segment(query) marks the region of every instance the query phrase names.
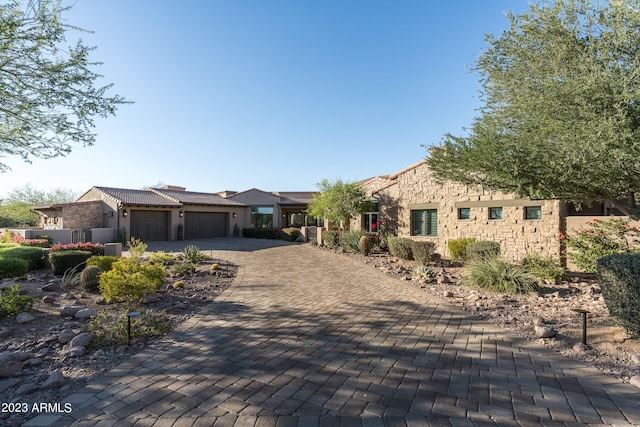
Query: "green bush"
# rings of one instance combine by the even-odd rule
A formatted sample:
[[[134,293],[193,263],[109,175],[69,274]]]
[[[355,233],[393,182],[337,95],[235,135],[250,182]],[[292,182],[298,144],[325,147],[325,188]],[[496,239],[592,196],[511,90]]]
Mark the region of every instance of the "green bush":
[[[527,255],[522,261],[522,264],[531,275],[539,279],[550,279],[556,281],[560,280],[564,275],[564,269],[558,260],[548,257],[543,257],[536,253]]]
[[[430,262],[431,258],[435,252],[435,243],[430,241],[422,241],[413,240],[411,243],[411,251],[413,258],[417,261],[419,265],[426,265]]]
[[[190,262],[182,262],[173,265],[171,269],[171,274],[174,276],[182,276],[189,275],[195,273],[196,269],[196,265]]]
[[[109,313],[105,312],[91,318],[86,330],[92,334],[93,338],[90,345],[94,346],[109,345],[123,345],[128,343],[128,314],[131,310],[127,309],[119,313]],[[140,315],[132,318],[130,331],[132,339],[147,338],[162,335],[171,331],[172,325],[167,315],[153,311],[148,310],[146,311],[141,311]]]
[[[0,249],[1,249],[11,248],[16,247],[20,245],[18,243],[6,242],[0,242]]]
[[[104,255],[104,244],[99,243],[84,242],[86,243],[73,243],[62,245],[64,244],[57,243],[52,246],[49,251],[50,253],[62,251],[87,251],[94,255]]]
[[[155,293],[164,283],[166,276],[165,270],[163,266],[146,262],[141,262],[133,258],[121,258],[113,263],[111,270],[103,272],[100,277],[99,289],[101,294],[109,301],[118,300],[135,300],[147,295]]]
[[[129,255],[135,259],[139,259],[143,257],[147,249],[148,245],[144,243],[141,239],[136,239],[135,237],[131,237],[127,243]]]
[[[181,257],[186,261],[190,263],[197,264],[209,258],[206,254],[201,251],[197,246],[193,245],[187,245],[183,250]]]
[[[411,247],[412,240],[408,238],[389,236],[388,241],[389,251],[391,255],[401,259],[408,260],[414,259],[413,258]]]
[[[452,262],[463,261],[467,261],[467,246],[471,243],[475,242],[477,240],[474,238],[461,238],[457,239],[448,240],[447,244]]]
[[[361,230],[356,230],[352,231],[348,231],[341,233],[339,243],[346,251],[351,252],[357,253],[361,251],[360,245],[360,241],[361,237],[365,235],[365,232]]]
[[[611,315],[633,338],[640,338],[640,253],[631,254],[614,254],[599,258],[596,262],[596,272],[604,300]]]
[[[63,275],[68,270],[76,267],[84,263],[92,256],[91,252],[78,250],[62,250],[49,253],[49,261],[51,265],[53,274],[58,275]]]
[[[89,292],[95,292],[99,290],[99,279],[103,271],[99,266],[95,265],[87,265],[80,274],[79,282],[81,287],[85,290]]]
[[[108,271],[111,269],[113,262],[120,258],[113,256],[98,256],[94,255],[89,258],[86,263],[86,266],[96,266],[100,267],[104,271]]]
[[[500,245],[498,242],[490,241],[476,241],[467,244],[466,248],[467,258],[470,260],[481,258],[496,257],[500,255]]]
[[[533,292],[538,290],[538,286],[536,280],[527,272],[526,268],[520,265],[514,265],[504,261],[495,256],[487,256],[489,257],[471,258],[467,265],[459,283],[463,285],[472,286],[496,292],[512,294],[520,294]]]
[[[17,258],[26,260],[28,262],[30,271],[39,269],[43,267],[45,258],[44,252],[42,248],[21,246],[14,246],[0,249],[0,258]]]
[[[20,294],[20,285],[17,285],[10,287],[0,290],[0,318],[3,317],[14,316],[21,312],[31,309],[36,300],[35,298]]]
[[[322,232],[322,239],[325,246],[332,248],[338,246],[340,239],[340,232],[337,230],[327,230]]]
[[[165,266],[176,260],[176,256],[170,253],[162,251],[155,251],[150,254],[149,262],[156,264],[160,264]]]
[[[17,258],[0,258],[0,279],[8,278],[21,277],[25,275],[29,270],[29,262],[23,259]]]
[[[282,229],[282,239],[286,241],[290,241],[293,242],[297,241],[300,236],[300,230],[296,228],[286,228]]]

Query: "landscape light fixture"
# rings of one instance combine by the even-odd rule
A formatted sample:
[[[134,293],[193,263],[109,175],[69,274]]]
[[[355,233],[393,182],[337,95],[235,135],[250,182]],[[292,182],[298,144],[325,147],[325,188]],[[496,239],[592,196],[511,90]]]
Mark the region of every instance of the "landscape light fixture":
[[[582,314],[583,335],[582,342],[586,347],[587,344],[587,314],[591,312],[588,311],[583,309],[570,309],[573,311]]]

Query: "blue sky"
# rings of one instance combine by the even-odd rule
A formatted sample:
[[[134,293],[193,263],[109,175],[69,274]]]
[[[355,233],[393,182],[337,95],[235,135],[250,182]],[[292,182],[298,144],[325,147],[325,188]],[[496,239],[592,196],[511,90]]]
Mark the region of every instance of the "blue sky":
[[[446,1],[416,0],[206,0],[177,2],[162,0],[78,0],[66,17],[69,23],[94,32],[69,35],[70,45],[80,36],[87,45],[96,47],[93,58],[104,63],[95,69],[106,77],[101,84],[114,83],[112,91],[136,103],[120,107],[116,116],[97,120],[95,146],[75,149],[68,157],[24,163],[20,158],[3,158],[13,170],[0,175],[0,197],[28,183],[38,189],[68,188],[80,194],[95,185],[138,189],[160,183],[183,186],[192,191],[243,190],[254,187],[269,191],[314,190],[321,179],[353,181],[397,171],[424,158],[426,151],[421,145],[438,145],[445,133],[463,134],[480,105],[478,77],[467,70],[485,46],[485,33],[499,34],[509,26],[504,11],[525,12],[528,0],[468,0]]]

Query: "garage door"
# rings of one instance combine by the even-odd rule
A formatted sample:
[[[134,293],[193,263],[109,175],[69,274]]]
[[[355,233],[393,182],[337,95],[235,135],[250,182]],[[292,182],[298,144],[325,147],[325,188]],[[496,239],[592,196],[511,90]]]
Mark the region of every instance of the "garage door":
[[[130,213],[130,218],[131,236],[139,239],[144,242],[151,241],[165,241],[169,240],[169,211],[154,211],[132,210]]]
[[[185,239],[192,239],[220,237],[225,237],[227,234],[227,221],[228,213],[210,212],[185,212]]]

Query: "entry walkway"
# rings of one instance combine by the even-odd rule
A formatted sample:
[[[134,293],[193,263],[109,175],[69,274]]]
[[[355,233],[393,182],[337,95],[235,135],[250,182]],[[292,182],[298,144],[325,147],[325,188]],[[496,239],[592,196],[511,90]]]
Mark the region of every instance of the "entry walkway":
[[[36,416],[25,425],[84,426],[306,426],[457,425],[640,425],[639,390],[484,322],[441,300],[351,258],[303,245],[243,239],[221,239],[208,242],[190,242],[212,251],[212,256],[229,260],[240,265],[237,281],[203,312],[191,318],[166,339],[142,351],[66,399],[73,407],[70,414]],[[173,249],[161,246],[150,249]]]

